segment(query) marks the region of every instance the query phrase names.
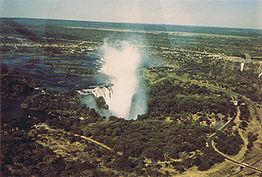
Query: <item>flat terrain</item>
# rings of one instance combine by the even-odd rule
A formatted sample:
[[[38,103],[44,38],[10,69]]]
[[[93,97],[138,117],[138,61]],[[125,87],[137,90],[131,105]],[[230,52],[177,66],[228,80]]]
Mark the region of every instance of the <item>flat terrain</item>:
[[[261,30],[224,28],[130,24],[24,19],[2,19],[0,23],[1,91],[1,176],[164,176],[204,176],[209,177],[236,176],[261,176],[262,136],[262,34]],[[138,48],[146,62],[138,69],[147,93],[148,109],[146,113],[138,116],[136,120],[128,120],[113,116],[108,117],[101,114],[107,112],[108,106],[103,97],[97,98],[90,93],[94,105],[92,108],[83,102],[87,99],[86,94],[97,87],[99,91],[110,88],[109,77],[100,72],[102,61],[101,48],[106,41],[115,46],[121,41],[127,41]]]

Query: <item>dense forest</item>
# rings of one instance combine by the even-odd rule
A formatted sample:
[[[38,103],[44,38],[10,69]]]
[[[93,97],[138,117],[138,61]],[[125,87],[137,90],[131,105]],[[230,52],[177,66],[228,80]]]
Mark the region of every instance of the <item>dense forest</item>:
[[[1,176],[110,176],[176,176],[193,167],[199,171],[205,171],[224,161],[225,157],[216,151],[210,144],[214,144],[215,148],[225,155],[236,156],[244,147],[244,158],[258,146],[260,135],[249,128],[254,116],[247,101],[254,102],[255,108],[262,100],[261,81],[258,77],[261,67],[259,60],[261,43],[257,33],[252,33],[248,30],[242,33],[230,32],[231,36],[226,36],[221,28],[216,34],[206,34],[201,27],[185,33],[180,31],[170,32],[149,31],[143,32],[134,30],[129,31],[82,28],[72,28],[62,25],[23,25],[14,20],[1,21],[0,32],[1,37],[0,54],[5,61],[1,65]],[[128,120],[113,116],[107,117],[100,115],[98,111],[83,103],[84,96],[76,91],[99,83],[94,81],[95,76],[102,81],[104,76],[99,73],[99,65],[92,65],[90,61],[98,58],[94,55],[105,40],[119,41],[127,38],[135,44],[139,45],[139,49],[145,53],[151,63],[140,68],[145,80],[145,85],[148,89],[148,109],[146,113],[138,116],[136,120]],[[110,109],[103,97],[99,97],[94,99],[99,108]],[[245,63],[244,70],[240,70],[241,62]]]
[[[81,103],[80,95],[76,92],[57,92],[49,90],[33,90],[34,86],[41,83],[24,78],[17,73],[5,72],[1,81],[1,93],[8,96],[2,98],[2,105],[18,103],[22,110],[21,116],[13,119],[3,117],[2,122],[2,132],[2,171],[5,176],[25,176],[29,174],[44,176],[61,176],[95,174],[99,176],[112,176],[121,174],[152,175],[161,175],[157,162],[162,161],[173,161],[170,159],[178,159],[170,164],[178,171],[182,172],[188,168],[197,165],[199,170],[207,170],[214,164],[223,161],[223,157],[206,146],[207,136],[215,131],[212,127],[191,118],[190,115],[200,112],[206,113],[220,113],[230,115],[230,109],[225,109],[224,106],[230,107],[234,110],[228,97],[220,93],[213,92],[204,87],[167,80],[160,83],[153,87],[150,93],[149,110],[147,114],[139,116],[138,120],[125,120],[114,117],[106,118],[101,117],[94,109],[90,109]],[[58,141],[67,142],[65,146],[77,142],[83,145],[85,149],[68,152],[69,156],[75,153],[76,159],[68,161],[66,157],[51,149],[55,145],[42,146],[50,136],[53,142],[57,139],[56,133],[45,130],[34,130],[34,125],[44,123],[61,133],[61,130],[69,132]],[[218,138],[218,149],[226,148],[230,155],[240,151],[234,147],[240,146],[242,142],[233,140],[241,138],[237,135],[226,136],[222,133]],[[78,138],[74,134],[84,135],[103,143],[112,148],[112,152],[108,152]],[[230,105],[214,104],[209,104],[211,95],[215,95],[211,101],[216,101],[215,97],[223,97]],[[177,98],[192,96],[197,99],[186,106],[182,101],[176,101]],[[97,167],[102,163],[109,171]],[[234,141],[235,146],[229,146],[228,142]],[[153,163],[149,164],[145,159],[150,159]],[[205,104],[208,109],[201,109]],[[77,169],[88,169],[81,172]],[[84,162],[78,160],[84,158]],[[167,103],[174,103],[168,106]],[[28,96],[24,98],[26,92]],[[159,100],[156,104],[154,100]],[[179,103],[184,105],[179,107]],[[84,117],[80,121],[79,117]],[[85,156],[80,155],[85,152]]]

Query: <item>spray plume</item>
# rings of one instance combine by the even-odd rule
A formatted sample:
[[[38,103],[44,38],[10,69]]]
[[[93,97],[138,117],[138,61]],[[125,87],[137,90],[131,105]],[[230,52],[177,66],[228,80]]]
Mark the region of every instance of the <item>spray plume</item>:
[[[142,57],[139,50],[136,46],[124,41],[125,42],[119,42],[117,46],[105,42],[102,48],[103,58],[104,63],[101,70],[105,74],[111,77],[111,81],[113,93],[111,97],[105,97],[105,102],[109,105],[109,109],[113,115],[129,119],[135,119],[138,114],[145,113],[147,103],[144,94],[141,95],[141,83],[139,74],[138,69],[141,63]],[[137,107],[136,104],[141,104],[141,107],[145,107],[145,109],[132,110],[132,107]],[[139,97],[134,99],[134,96]],[[141,102],[141,98],[143,101]]]

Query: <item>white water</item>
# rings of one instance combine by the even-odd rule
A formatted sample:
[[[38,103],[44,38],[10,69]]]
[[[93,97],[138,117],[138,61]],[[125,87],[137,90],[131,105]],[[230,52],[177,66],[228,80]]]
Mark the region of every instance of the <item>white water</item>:
[[[86,89],[78,90],[77,92],[82,95],[87,95],[92,94],[96,97],[98,97],[102,96],[103,98],[110,97],[112,96],[113,92],[112,88],[110,87],[94,87],[96,88]]]
[[[140,65],[142,58],[138,48],[135,46],[125,41],[120,43],[119,47],[116,47],[107,43],[104,44],[102,48],[104,64],[103,65],[101,71],[105,74],[111,77],[111,81],[113,93],[111,97],[104,97],[106,102],[109,106],[109,109],[113,115],[124,118],[130,118],[129,115],[131,109],[131,105],[133,105],[132,100],[133,96],[136,94],[139,84],[139,80],[138,69]],[[131,114],[134,115],[134,113]]]

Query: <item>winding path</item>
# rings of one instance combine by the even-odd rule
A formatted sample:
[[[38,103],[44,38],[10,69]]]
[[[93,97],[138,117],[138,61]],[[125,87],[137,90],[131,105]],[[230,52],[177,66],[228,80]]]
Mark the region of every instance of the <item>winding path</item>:
[[[90,137],[88,137],[81,135],[77,134],[73,134],[74,136],[79,137],[83,139],[93,143],[107,150],[112,151],[112,150],[113,149],[108,146],[95,140]]]
[[[251,169],[257,172],[262,173],[262,170],[255,167],[251,165],[241,162],[238,161],[234,159],[223,153],[216,148],[214,144],[214,141],[213,141],[216,136],[216,132],[212,134],[208,137],[207,145],[210,147],[225,158],[225,159],[230,161],[236,164],[241,166],[242,167],[246,167]],[[238,106],[237,108],[237,112],[236,116],[232,118],[217,130],[223,130],[229,126],[227,125],[230,125],[233,121],[234,123],[234,120],[240,116],[240,110]]]
[[[90,137],[82,136],[84,135],[75,134],[67,132],[66,133],[63,129],[64,133],[69,134],[70,134],[76,137],[80,137],[82,139],[86,140],[99,146],[103,148],[104,149],[108,150],[109,151],[113,151],[111,150],[113,149],[108,146],[102,143],[95,140]],[[56,132],[58,130],[54,129],[53,129],[46,124],[41,124],[33,126],[37,129],[42,129],[47,130],[52,132]],[[121,154],[119,151],[118,154]]]
[[[236,97],[240,97],[248,103],[252,108],[253,109],[257,120],[262,124],[262,118],[259,114],[257,109],[255,103],[248,98],[240,94],[214,85],[211,85],[207,83],[200,82],[196,80],[192,80],[187,78],[177,77],[176,75],[172,74],[168,74],[169,79],[170,78],[174,78],[180,81],[184,82],[188,82],[209,88],[216,90],[218,90],[226,93],[232,96]],[[213,139],[216,137],[216,133],[212,133],[208,138],[207,145],[212,148],[226,159],[242,167],[246,167],[251,169],[257,172],[262,173],[262,170],[255,167],[251,165],[241,162],[238,161],[234,159],[219,151],[214,145]],[[230,124],[237,118],[240,116],[240,111],[238,106],[237,108],[237,112],[236,116],[232,118],[217,130],[222,130],[226,128]]]

